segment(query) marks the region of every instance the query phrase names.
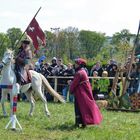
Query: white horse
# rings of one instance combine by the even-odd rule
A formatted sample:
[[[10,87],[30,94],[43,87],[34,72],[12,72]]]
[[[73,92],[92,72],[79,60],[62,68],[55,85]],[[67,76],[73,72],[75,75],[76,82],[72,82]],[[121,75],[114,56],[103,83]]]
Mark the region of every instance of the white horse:
[[[34,106],[35,108],[35,103],[34,99],[32,95],[32,91],[33,92],[40,97],[43,102],[45,107],[45,111],[47,116],[50,116],[50,113],[47,106],[47,101],[42,91],[42,87],[45,87],[48,91],[49,93],[62,102],[64,102],[64,100],[61,95],[60,95],[54,90],[53,89],[50,85],[47,80],[43,75],[32,70],[29,71],[31,75],[31,83],[21,86],[19,86],[16,82],[16,76],[14,70],[14,66],[13,61],[14,53],[12,50],[8,50],[7,48],[7,50],[4,54],[2,61],[1,65],[0,63],[0,67],[2,70],[1,75],[2,73],[1,84],[2,85],[13,85],[13,89],[2,89],[2,93],[1,100],[3,115],[6,116],[7,116],[7,114],[5,108],[4,103],[7,97],[7,94],[10,93],[10,98],[11,112],[12,114],[12,111],[13,97],[15,93],[14,93],[16,88],[20,87],[20,89],[21,93],[25,93],[25,94],[27,98],[31,104],[29,115],[33,116]]]

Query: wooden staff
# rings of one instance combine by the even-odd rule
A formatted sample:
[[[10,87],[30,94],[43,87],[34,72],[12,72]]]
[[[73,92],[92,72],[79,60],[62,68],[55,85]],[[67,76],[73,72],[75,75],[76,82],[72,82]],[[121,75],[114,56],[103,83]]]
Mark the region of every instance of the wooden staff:
[[[115,76],[115,78],[113,80],[113,84],[111,89],[111,93],[110,94],[112,93],[112,95],[116,96],[116,92],[117,86],[118,81],[121,68],[121,64],[119,62],[118,66]]]
[[[131,57],[128,69],[128,73],[126,75],[125,79],[123,88],[122,93],[123,96],[125,94],[127,89],[129,85],[129,82],[127,78],[126,77],[129,77],[131,72],[132,66],[134,60],[135,54],[136,45],[138,41],[138,39],[140,28],[140,23],[139,21],[139,25],[137,34],[134,44],[132,51]]]

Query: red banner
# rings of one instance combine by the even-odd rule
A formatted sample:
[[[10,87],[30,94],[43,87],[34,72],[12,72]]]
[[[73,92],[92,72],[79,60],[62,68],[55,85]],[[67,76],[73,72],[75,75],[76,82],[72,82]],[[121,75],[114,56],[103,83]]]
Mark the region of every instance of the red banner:
[[[46,38],[44,32],[43,32],[35,18],[33,18],[33,19],[29,25],[26,31],[27,35],[29,35],[33,42],[34,48],[35,46],[36,51],[39,49],[38,38],[42,41],[42,45],[45,45],[46,43]]]

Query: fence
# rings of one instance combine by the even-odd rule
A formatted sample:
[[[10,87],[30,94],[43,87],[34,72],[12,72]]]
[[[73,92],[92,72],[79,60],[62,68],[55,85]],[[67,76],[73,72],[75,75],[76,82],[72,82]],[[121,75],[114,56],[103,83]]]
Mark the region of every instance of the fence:
[[[71,76],[68,77],[64,76],[48,76],[47,79],[54,79],[54,84],[53,82],[54,86],[54,90],[57,91],[58,79],[73,79],[73,77]],[[114,79],[116,77],[93,77],[89,76],[89,79]],[[121,79],[121,77],[118,78]]]

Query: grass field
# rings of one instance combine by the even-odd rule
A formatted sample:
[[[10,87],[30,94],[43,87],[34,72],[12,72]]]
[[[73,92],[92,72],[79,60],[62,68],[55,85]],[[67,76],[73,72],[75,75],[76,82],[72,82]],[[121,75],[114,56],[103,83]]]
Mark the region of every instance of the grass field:
[[[0,140],[139,140],[140,138],[140,115],[139,113],[117,112],[112,112],[104,110],[102,110],[102,112],[104,119],[101,125],[99,126],[90,126],[84,129],[80,128],[75,128],[74,125],[74,113],[73,104],[68,103],[64,104],[54,103],[48,103],[48,106],[51,113],[51,117],[49,118],[46,117],[44,111],[44,107],[42,102],[38,101],[36,104],[35,112],[33,117],[29,117],[28,114],[29,108],[30,106],[28,102],[19,102],[18,105],[17,118],[23,128],[23,132],[9,130],[5,130],[5,126],[9,121],[9,117],[4,118],[2,115],[2,111],[0,110],[1,115],[0,116]],[[9,113],[9,103],[6,103],[7,110]]]

